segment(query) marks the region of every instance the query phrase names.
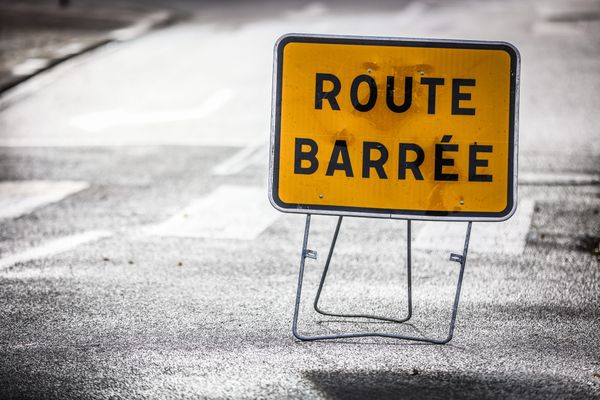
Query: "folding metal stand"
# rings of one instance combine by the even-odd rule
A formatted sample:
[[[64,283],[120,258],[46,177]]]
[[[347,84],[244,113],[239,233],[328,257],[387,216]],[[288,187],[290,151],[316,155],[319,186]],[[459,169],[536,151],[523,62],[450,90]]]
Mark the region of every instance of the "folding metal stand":
[[[460,268],[448,333],[447,337],[440,339],[425,337],[412,336],[381,332],[355,332],[324,335],[303,335],[298,332],[298,322],[305,263],[306,258],[316,259],[316,252],[307,248],[311,218],[311,214],[307,214],[302,249],[295,306],[292,328],[293,335],[298,339],[305,341],[368,337],[380,337],[425,342],[435,344],[444,344],[449,342],[453,337],[465,266],[466,262],[472,222],[468,222],[462,256],[461,254],[450,253],[450,261],[459,263]],[[395,323],[406,323],[412,316],[412,287],[411,264],[411,220],[407,220],[407,290],[408,308],[406,316],[402,318],[391,318],[366,314],[343,314],[324,311],[319,307],[319,301],[329,268],[341,225],[343,217],[339,215],[336,227],[323,272],[314,302],[314,309],[322,315],[346,318],[362,318]]]

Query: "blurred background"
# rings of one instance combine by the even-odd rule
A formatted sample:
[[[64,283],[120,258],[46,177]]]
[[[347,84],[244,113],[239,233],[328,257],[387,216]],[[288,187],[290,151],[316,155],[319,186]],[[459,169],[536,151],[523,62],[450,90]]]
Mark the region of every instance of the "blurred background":
[[[600,112],[600,2],[595,0],[466,0],[284,1],[0,0],[0,329],[0,397],[5,398],[517,398],[600,398]],[[519,138],[519,209],[507,223],[474,223],[455,340],[445,347],[370,339],[335,343],[296,343],[290,329],[304,217],[277,213],[268,203],[267,188],[273,46],[278,37],[289,32],[507,41],[519,48],[522,57]],[[317,317],[310,306],[335,223],[333,217],[314,217],[309,248],[319,251],[319,259],[307,261],[306,305],[302,308],[302,329],[308,332],[374,329],[444,336],[458,270],[448,260],[448,251],[460,252],[465,224],[422,222],[413,224],[415,317],[413,326],[346,324]],[[396,315],[404,310],[406,230],[403,221],[346,219],[322,301],[328,308]]]

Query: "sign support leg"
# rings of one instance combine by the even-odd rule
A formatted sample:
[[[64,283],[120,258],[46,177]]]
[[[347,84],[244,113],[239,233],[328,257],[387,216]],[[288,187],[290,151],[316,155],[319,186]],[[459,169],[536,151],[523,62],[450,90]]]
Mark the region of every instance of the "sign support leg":
[[[339,216],[338,220],[328,255],[320,282],[314,302],[314,307],[315,311],[323,315],[336,317],[357,318],[363,318],[400,323],[409,321],[412,316],[412,290],[411,267],[411,221],[407,219],[407,296],[408,308],[406,316],[399,319],[367,314],[344,314],[325,311],[319,307],[319,302],[322,291],[329,268],[335,246],[341,225],[343,216]]]
[[[316,258],[315,253],[307,248],[310,227],[311,215],[307,214],[302,248],[297,290],[292,327],[292,333],[297,339],[306,341],[366,337],[381,337],[414,341],[436,344],[444,344],[449,342],[453,337],[458,309],[470,237],[472,222],[468,222],[462,254],[450,253],[450,260],[459,263],[460,267],[448,333],[445,338],[440,339],[380,332],[355,332],[326,335],[306,335],[298,333],[298,323],[305,264],[306,258]],[[318,304],[329,267],[343,218],[339,216],[338,220],[328,255],[314,303],[315,310],[323,315],[350,318],[365,318],[400,323],[408,321],[412,315],[411,246],[411,221],[407,220],[407,281],[408,309],[407,316],[401,319],[397,319],[363,314],[339,314],[327,312],[320,309]]]

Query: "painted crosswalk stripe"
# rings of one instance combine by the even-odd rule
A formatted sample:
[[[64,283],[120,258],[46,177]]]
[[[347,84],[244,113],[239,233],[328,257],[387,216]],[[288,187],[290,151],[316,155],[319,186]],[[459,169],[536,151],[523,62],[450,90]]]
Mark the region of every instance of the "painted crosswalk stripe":
[[[215,239],[229,239],[252,240],[267,228],[278,218],[278,214],[271,206],[268,201],[266,188],[245,186],[225,185],[218,188],[208,195],[193,202],[187,207],[162,223],[148,228],[146,232],[153,235],[164,236],[187,237]]]
[[[530,227],[534,209],[534,201],[530,199],[524,199],[519,202],[516,213],[511,219],[501,222],[473,222],[469,252],[486,253],[498,253],[514,255],[521,254],[525,247],[526,237]],[[418,232],[414,241],[413,248],[420,250],[437,250],[461,253],[466,229],[466,223],[452,222],[415,222],[415,228]]]
[[[52,240],[33,248],[1,258],[0,261],[0,270],[5,269],[16,264],[44,258],[69,251],[83,244],[95,241],[105,237],[111,236],[112,232],[100,230],[89,231]]]
[[[0,182],[0,219],[15,218],[28,213],[38,208],[61,200],[68,196],[81,191],[89,187],[88,182],[76,181],[54,181],[33,180],[29,181],[10,181]]]

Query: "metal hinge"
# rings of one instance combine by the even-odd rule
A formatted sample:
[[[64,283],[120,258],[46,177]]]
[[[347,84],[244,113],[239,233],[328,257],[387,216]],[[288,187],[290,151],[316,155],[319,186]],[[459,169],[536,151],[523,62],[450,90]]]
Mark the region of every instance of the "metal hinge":
[[[304,257],[306,258],[317,259],[317,251],[307,249],[305,252]]]
[[[450,256],[449,260],[452,261],[462,264],[464,260],[464,259],[463,255],[460,255],[455,253],[451,253]]]

